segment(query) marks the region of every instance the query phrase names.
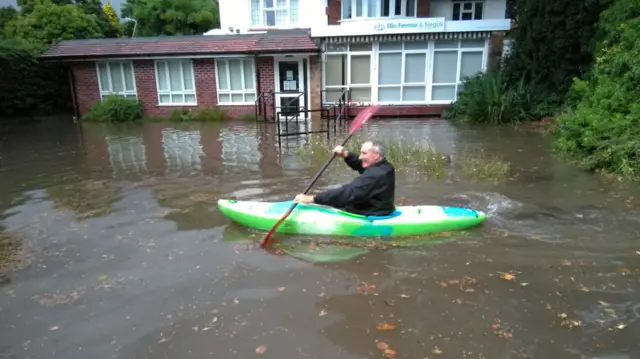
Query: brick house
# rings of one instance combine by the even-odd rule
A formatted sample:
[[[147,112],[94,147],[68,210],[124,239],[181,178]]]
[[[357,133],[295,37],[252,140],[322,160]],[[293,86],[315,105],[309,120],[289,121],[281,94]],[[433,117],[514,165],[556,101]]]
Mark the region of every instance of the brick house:
[[[484,70],[500,58],[504,32],[510,29],[511,21],[506,18],[506,0],[219,0],[222,27],[197,36],[115,39],[69,40],[59,42],[44,54],[43,58],[68,62],[73,77],[78,113],[84,113],[92,103],[112,92],[141,99],[148,115],[166,114],[176,107],[226,107],[235,117],[254,112],[255,106],[270,94],[274,111],[285,111],[284,105],[311,110],[336,104],[339,99],[352,103],[351,114],[370,103],[378,103],[384,106],[379,114],[396,116],[439,114],[444,106],[455,100],[464,77]]]
[[[258,94],[274,90],[274,59],[280,56],[300,56],[308,60],[310,56],[317,61],[320,50],[305,30],[270,30],[256,33],[215,36],[187,36],[70,40],[60,41],[41,56],[47,60],[59,60],[68,64],[72,78],[72,89],[75,106],[79,115],[85,114],[92,104],[107,95],[113,94],[140,99],[146,115],[166,115],[176,108],[199,108],[221,106],[228,110],[232,117],[238,117],[248,113],[253,113]],[[306,96],[307,106],[320,106],[320,92]],[[309,61],[310,69],[320,72],[319,62]]]

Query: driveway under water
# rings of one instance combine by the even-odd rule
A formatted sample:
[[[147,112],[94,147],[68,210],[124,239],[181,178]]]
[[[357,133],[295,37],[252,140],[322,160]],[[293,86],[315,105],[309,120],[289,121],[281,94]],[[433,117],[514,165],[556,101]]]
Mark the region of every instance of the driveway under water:
[[[552,157],[550,139],[538,133],[482,127],[459,127],[442,120],[380,120],[367,125],[368,134],[428,140],[454,160],[460,152],[476,149],[500,155],[511,164],[509,179],[497,182],[424,179],[406,174],[398,177],[397,195],[414,203],[465,206],[487,211],[489,218],[483,226],[432,243],[381,250],[326,246],[314,239],[291,236],[285,239],[291,247],[290,255],[275,256],[256,247],[263,233],[233,225],[215,208],[218,197],[271,201],[292,199],[318,169],[293,155],[293,148],[304,139],[288,139],[279,153],[274,124],[151,124],[118,126],[82,125],[53,121],[0,134],[0,235],[2,271],[0,278],[0,358],[384,358],[601,358],[640,358],[640,298],[639,189],[629,184],[583,172]],[[318,189],[348,181],[350,174],[329,172],[315,185]]]

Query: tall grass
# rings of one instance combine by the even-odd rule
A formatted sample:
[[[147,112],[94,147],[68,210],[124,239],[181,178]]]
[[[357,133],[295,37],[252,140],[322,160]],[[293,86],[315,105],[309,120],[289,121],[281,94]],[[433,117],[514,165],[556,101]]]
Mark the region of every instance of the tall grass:
[[[467,78],[463,84],[463,88],[459,93],[457,99],[446,114],[446,118],[462,122],[488,123],[494,125],[535,120],[539,119],[551,112],[551,100],[543,93],[537,90],[531,85],[527,85],[523,79],[513,86],[509,85],[502,72],[495,70],[481,72]]]

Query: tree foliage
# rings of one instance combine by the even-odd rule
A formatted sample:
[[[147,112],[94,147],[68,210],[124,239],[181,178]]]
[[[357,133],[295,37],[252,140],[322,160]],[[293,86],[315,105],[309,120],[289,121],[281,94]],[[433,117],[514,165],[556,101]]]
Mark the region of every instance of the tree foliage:
[[[7,7],[9,6],[5,7],[0,7],[0,39],[4,38],[4,28],[6,24],[14,18],[18,14],[17,10],[13,7]]]
[[[109,0],[103,7],[102,9],[108,21],[112,28],[116,29],[117,33],[117,36],[121,35],[122,31],[120,22],[117,14],[115,10],[111,4]]]
[[[527,84],[536,84],[537,89],[545,91],[560,102],[571,86],[573,77],[584,75],[591,65],[596,31],[596,23],[608,0],[583,0],[579,2],[572,0],[520,0],[515,8],[518,25],[513,31],[513,41],[511,50],[505,59],[504,70],[509,82],[513,84],[517,83],[523,78]]]
[[[136,33],[142,36],[177,35],[184,35],[201,34],[211,29],[219,27],[219,14],[217,2],[214,0],[128,0],[122,7],[122,16],[134,19],[138,22]]]
[[[85,14],[79,7],[70,4],[64,5],[56,5],[50,0],[37,0],[32,12],[17,17],[5,26],[6,37],[10,39],[26,39],[40,45],[51,46],[57,41],[67,39],[85,38],[104,37],[95,15]]]
[[[575,160],[586,169],[596,171],[612,172],[636,179],[640,177],[640,104],[637,100],[640,96],[640,24],[640,0],[615,0],[614,4],[602,14],[598,28],[601,40],[595,53],[595,64],[587,80],[574,79],[571,95],[577,99],[577,107],[569,110],[558,119],[556,131],[557,136],[556,145],[559,152]]]
[[[524,119],[539,119],[560,109],[574,77],[584,76],[590,68],[597,29],[596,25],[600,14],[610,0],[584,0],[577,3],[573,0],[507,0],[507,13],[518,21],[509,36],[512,40],[510,50],[500,66],[503,82],[492,96],[482,96],[470,92],[485,88],[496,88],[492,83],[496,76],[486,76],[474,77],[458,96],[462,101],[455,101],[448,117],[455,116],[468,121],[499,123],[517,121]],[[525,108],[501,109],[498,113],[480,109],[496,106],[495,99],[502,99],[500,103],[506,106],[515,106],[520,103],[527,103]],[[504,114],[519,114],[507,118]],[[483,86],[482,81],[488,81]]]
[[[32,44],[24,40],[18,39],[16,40],[0,40],[0,95],[0,116],[14,116],[28,114],[51,113],[55,111],[69,110],[69,88],[66,73],[62,67],[54,63],[40,63],[36,57],[42,52],[42,46]]]

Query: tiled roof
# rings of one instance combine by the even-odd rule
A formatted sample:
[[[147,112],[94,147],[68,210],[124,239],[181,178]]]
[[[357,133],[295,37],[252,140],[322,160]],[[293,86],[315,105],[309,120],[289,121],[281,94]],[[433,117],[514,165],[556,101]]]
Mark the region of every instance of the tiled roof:
[[[320,52],[319,46],[311,39],[308,29],[295,29],[293,30],[271,30],[259,33],[224,35],[201,35],[119,38],[64,40],[57,43],[40,56],[44,58],[57,59],[114,57],[125,57],[171,55],[239,54],[274,52]]]

